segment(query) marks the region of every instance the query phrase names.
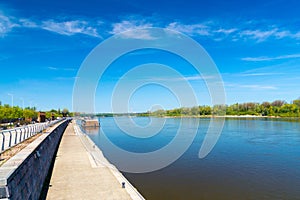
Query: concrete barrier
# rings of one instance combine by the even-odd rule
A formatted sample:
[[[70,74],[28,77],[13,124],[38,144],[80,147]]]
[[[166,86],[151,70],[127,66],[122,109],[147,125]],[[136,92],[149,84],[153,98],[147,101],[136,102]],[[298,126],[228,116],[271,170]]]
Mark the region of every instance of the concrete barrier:
[[[31,199],[36,200],[40,197],[44,182],[47,176],[52,160],[54,157],[62,136],[70,120],[67,119],[63,121],[52,127],[45,133],[44,133],[34,141],[10,159],[0,167],[0,199],[21,199],[19,200]]]

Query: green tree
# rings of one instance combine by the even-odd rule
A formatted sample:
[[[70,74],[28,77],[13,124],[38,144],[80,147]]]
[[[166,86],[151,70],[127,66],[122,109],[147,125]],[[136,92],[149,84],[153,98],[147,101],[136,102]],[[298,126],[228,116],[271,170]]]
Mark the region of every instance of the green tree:
[[[30,109],[24,109],[23,112],[23,117],[25,120],[34,119],[32,118],[37,118],[37,112],[34,111]]]
[[[212,114],[212,110],[210,106],[199,106],[199,109],[200,115],[211,115]]]
[[[270,104],[274,107],[280,107],[284,105],[285,104],[287,104],[287,102],[282,100],[276,100],[274,101]]]
[[[294,104],[299,107],[300,107],[300,98],[298,99],[293,101],[293,105]]]
[[[62,112],[62,115],[65,117],[69,115],[69,110],[66,108],[64,108]]]
[[[192,107],[190,112],[191,112],[192,115],[197,116],[200,114],[199,109],[199,107],[195,107],[197,106],[193,107]]]

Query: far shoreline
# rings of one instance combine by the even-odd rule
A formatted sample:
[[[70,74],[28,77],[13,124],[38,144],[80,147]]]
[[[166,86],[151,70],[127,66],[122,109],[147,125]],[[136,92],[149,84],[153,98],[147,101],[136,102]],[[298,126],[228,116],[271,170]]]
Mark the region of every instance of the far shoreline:
[[[227,118],[231,119],[238,118],[242,119],[251,118],[260,119],[258,118],[267,119],[300,119],[300,117],[289,117],[273,116],[269,116],[251,115],[197,115],[199,116],[191,115],[172,116],[164,116],[148,115],[150,116],[145,115],[141,115],[133,113],[131,113],[127,115],[125,114],[121,115],[115,114],[111,114],[111,116],[97,116],[100,117],[131,117],[147,117],[166,118]]]
[[[265,116],[249,115],[200,115],[198,116],[152,116],[154,117],[171,118],[273,118],[271,119],[278,118],[300,118],[300,117],[288,117],[272,116]],[[150,115],[149,117],[151,117]]]

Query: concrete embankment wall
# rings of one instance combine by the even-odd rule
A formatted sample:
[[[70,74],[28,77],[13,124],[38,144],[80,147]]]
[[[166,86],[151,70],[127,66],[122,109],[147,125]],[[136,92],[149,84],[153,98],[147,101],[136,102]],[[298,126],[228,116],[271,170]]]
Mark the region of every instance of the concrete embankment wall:
[[[34,141],[10,159],[2,166],[0,168],[0,199],[34,199],[32,200],[39,199],[43,186],[45,180],[47,176],[52,160],[54,157],[62,136],[70,120],[65,120],[54,126],[49,129]]]

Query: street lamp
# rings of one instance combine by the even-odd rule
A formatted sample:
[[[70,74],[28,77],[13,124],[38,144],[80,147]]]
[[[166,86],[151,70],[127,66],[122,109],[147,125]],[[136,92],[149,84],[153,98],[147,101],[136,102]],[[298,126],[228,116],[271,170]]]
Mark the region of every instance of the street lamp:
[[[11,97],[12,104],[11,102],[12,108],[14,105],[14,101],[13,103],[14,98],[13,100],[13,94],[8,93],[9,97],[10,95]]]

